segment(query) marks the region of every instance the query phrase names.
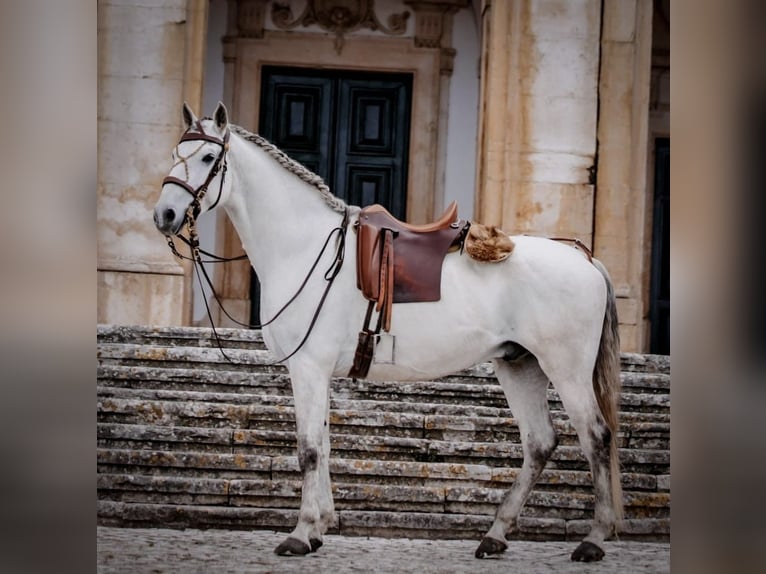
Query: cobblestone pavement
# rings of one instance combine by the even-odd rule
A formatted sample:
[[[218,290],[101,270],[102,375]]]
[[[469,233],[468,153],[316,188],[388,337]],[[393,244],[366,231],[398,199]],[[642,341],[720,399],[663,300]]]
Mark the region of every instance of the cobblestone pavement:
[[[97,527],[98,572],[105,574],[128,573],[132,574],[179,573],[189,574],[248,573],[329,573],[333,574],[364,573],[515,573],[534,574],[556,572],[597,574],[604,573],[670,573],[670,544],[630,542],[607,542],[605,549],[607,555],[601,563],[571,563],[569,555],[577,544],[570,542],[509,542],[508,552],[491,559],[477,560],[472,556],[479,542],[472,540],[459,541],[365,538],[359,538],[327,535],[322,548],[306,557],[278,557],[272,551],[284,538],[285,534],[265,531],[138,529]]]

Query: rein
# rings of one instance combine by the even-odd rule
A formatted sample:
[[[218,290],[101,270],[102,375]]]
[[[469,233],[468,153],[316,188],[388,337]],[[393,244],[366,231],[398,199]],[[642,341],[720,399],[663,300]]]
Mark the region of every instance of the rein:
[[[335,255],[329,268],[325,271],[324,278],[327,283],[305,335],[296,348],[282,359],[264,365],[272,366],[282,363],[296,354],[304,345],[312,332],[330,289],[344,262],[346,233],[349,221],[348,208],[344,210],[342,223],[330,231],[320,251],[303,281],[297,290],[271,319],[259,325],[243,323],[233,318],[224,308],[203,263],[222,263],[247,259],[247,254],[229,258],[221,257],[200,248],[196,222],[201,210],[201,202],[207,191],[208,186],[221,169],[223,169],[217,197],[210,210],[214,208],[220,200],[227,168],[226,155],[229,149],[228,143],[230,132],[228,128],[223,139],[205,133],[200,120],[195,125],[198,132],[186,131],[179,142],[190,141],[210,141],[221,146],[222,150],[206,179],[200,187],[195,190],[187,181],[171,176],[166,176],[161,184],[171,183],[179,185],[192,195],[193,199],[186,212],[185,221],[190,238],[178,235],[181,240],[189,246],[192,256],[186,256],[179,253],[171,236],[166,237],[167,242],[173,254],[180,259],[192,260],[202,293],[204,294],[203,276],[219,307],[230,320],[245,328],[260,328],[270,325],[295,301],[308,283],[332,238],[337,232]],[[233,364],[232,360],[225,352],[214,324],[207,299],[203,297],[207,313],[218,348],[226,360]],[[188,168],[185,162],[201,148],[197,148],[191,155],[184,157],[180,156],[188,178]],[[200,257],[201,253],[213,259],[205,261]]]

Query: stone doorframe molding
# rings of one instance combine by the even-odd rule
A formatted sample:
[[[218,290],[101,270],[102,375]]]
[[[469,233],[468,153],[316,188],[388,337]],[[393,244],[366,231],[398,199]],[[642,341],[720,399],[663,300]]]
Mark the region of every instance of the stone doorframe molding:
[[[287,66],[404,73],[413,74],[407,206],[407,219],[418,224],[432,219],[442,203],[444,170],[443,149],[446,133],[448,83],[455,52],[451,46],[453,14],[470,4],[467,0],[403,0],[415,12],[415,37],[366,35],[348,35],[343,38],[342,50],[338,50],[335,35],[303,32],[264,30],[266,11],[285,4],[268,0],[228,0],[227,35],[223,38],[224,64],[224,99],[234,123],[257,132],[260,103],[260,79],[263,66]],[[216,278],[216,289],[228,313],[243,322],[248,322],[250,310],[250,264],[246,261],[225,265]],[[225,214],[218,214],[216,245],[225,257],[241,254],[241,242]],[[216,325],[237,326],[218,310],[213,312]],[[326,0],[323,5],[333,4]]]

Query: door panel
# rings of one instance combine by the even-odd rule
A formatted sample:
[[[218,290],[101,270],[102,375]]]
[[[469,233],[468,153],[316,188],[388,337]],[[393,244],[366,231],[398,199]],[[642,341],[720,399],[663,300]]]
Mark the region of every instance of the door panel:
[[[397,217],[404,218],[406,213],[406,190],[409,120],[409,106],[411,83],[400,77],[392,80],[374,79],[342,78],[339,83],[339,113],[336,161],[336,187],[343,190],[348,201],[357,205],[382,204]]]
[[[334,93],[334,85],[328,78],[287,75],[279,73],[265,74],[263,81],[260,133],[270,141],[289,155],[325,179],[330,175],[329,162],[332,147],[330,126],[334,120],[332,112]]]
[[[398,217],[396,209],[390,208],[398,203],[395,198],[391,183],[393,179],[392,169],[388,167],[375,167],[368,164],[357,164],[347,163],[345,167],[346,171],[344,179],[348,188],[349,202],[356,205],[367,205],[378,203],[385,206]]]

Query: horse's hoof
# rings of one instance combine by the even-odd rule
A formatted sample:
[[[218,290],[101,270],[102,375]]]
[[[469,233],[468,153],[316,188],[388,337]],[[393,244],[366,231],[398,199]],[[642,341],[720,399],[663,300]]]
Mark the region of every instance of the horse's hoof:
[[[481,542],[475,553],[475,558],[481,559],[488,555],[500,554],[507,550],[508,546],[505,542],[489,537],[485,536]]]
[[[316,552],[323,544],[322,540],[316,538],[312,538],[311,540],[310,538],[310,544],[311,552]]]
[[[295,538],[289,537],[274,549],[275,554],[282,556],[289,555],[297,555],[302,556],[307,554],[313,550],[310,546]]]
[[[593,562],[602,560],[605,554],[603,550],[598,546],[590,542],[584,541],[574,550],[571,556],[571,560],[574,561]]]

